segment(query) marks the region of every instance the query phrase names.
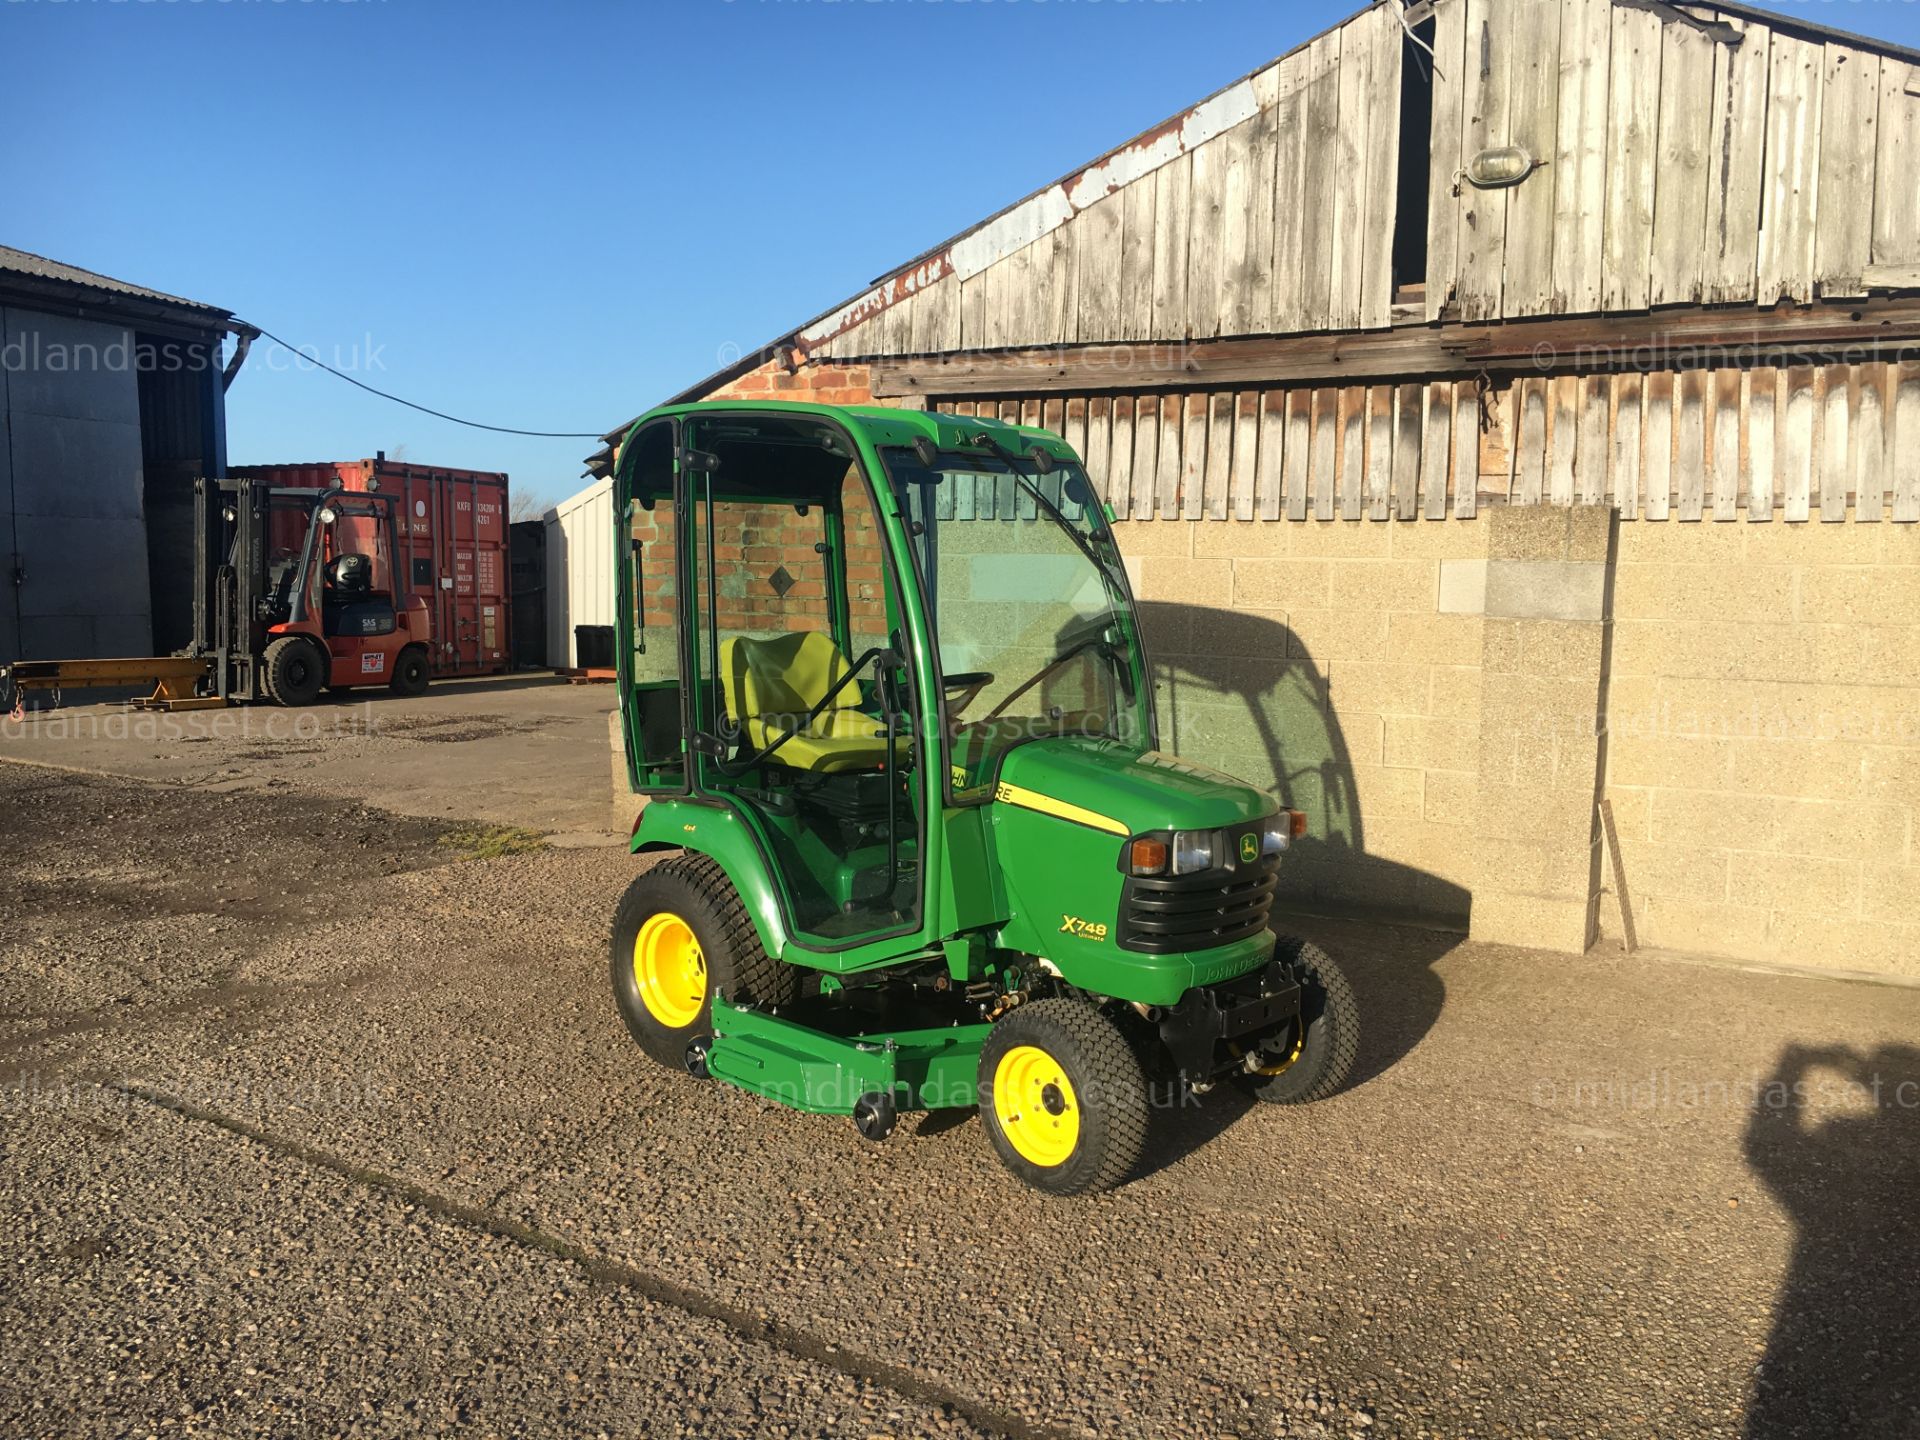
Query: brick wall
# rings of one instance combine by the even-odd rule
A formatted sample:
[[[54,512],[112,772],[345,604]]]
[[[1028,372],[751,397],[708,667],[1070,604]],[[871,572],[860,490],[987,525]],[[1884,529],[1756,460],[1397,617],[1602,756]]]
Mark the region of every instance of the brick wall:
[[[792,374],[784,363],[773,361],[700,398],[704,399],[784,400],[837,405],[869,405],[875,403],[870,389],[870,370],[864,365],[805,365]]]
[[[1606,789],[1615,807],[1633,910],[1642,943],[1777,962],[1920,974],[1920,526],[1847,522],[1620,526],[1615,586]],[[1606,896],[1599,918],[1609,934],[1620,930],[1616,899]]]

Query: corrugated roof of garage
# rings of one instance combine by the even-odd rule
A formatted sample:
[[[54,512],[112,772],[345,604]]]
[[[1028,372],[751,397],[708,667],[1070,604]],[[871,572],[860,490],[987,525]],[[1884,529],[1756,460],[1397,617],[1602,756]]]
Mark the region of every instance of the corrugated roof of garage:
[[[13,274],[40,280],[66,284],[190,310],[211,316],[228,317],[232,312],[219,307],[127,282],[8,246],[0,246],[0,275]]]

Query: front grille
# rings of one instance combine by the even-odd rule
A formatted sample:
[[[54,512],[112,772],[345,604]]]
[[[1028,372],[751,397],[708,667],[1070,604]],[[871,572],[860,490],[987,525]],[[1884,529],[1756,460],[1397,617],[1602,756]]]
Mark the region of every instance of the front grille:
[[[1242,863],[1235,858],[1208,871],[1177,877],[1127,879],[1123,887],[1117,938],[1120,948],[1158,955],[1202,950],[1243,940],[1265,928],[1276,889],[1279,857],[1273,856]],[[1225,854],[1236,856],[1239,829],[1226,832]]]

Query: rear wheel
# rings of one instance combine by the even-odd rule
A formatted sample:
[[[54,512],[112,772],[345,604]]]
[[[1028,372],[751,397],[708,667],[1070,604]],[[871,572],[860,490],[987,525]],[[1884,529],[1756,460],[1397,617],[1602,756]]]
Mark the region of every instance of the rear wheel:
[[[1021,1005],[996,1024],[984,1044],[979,1063],[980,1115],[996,1153],[1010,1171],[1033,1187],[1059,1196],[1110,1189],[1122,1182],[1138,1165],[1147,1135],[1148,1103],[1146,1080],[1137,1056],[1118,1027],[1089,1002],[1054,998]]]
[[[766,955],[738,894],[719,865],[704,855],[684,854],[658,864],[632,881],[617,907],[611,938],[610,979],[617,1007],[630,1033],[650,1058],[673,1069],[688,1069],[690,1046],[709,1032],[712,995],[718,991],[734,1002],[788,1003],[797,996],[797,972]]]
[[[1358,1008],[1352,988],[1337,964],[1320,947],[1292,936],[1279,940],[1275,957],[1289,962],[1301,987],[1301,1013],[1286,1036],[1262,1049],[1270,1063],[1253,1073],[1236,1077],[1242,1088],[1264,1103],[1306,1104],[1332,1095],[1345,1083],[1357,1056],[1359,1037]]]
[[[429,680],[429,668],[425,653],[417,648],[409,648],[402,651],[395,661],[389,685],[394,693],[405,696],[416,696],[427,691]]]
[[[278,704],[289,707],[305,707],[315,702],[328,679],[329,660],[314,642],[303,636],[281,636],[268,645],[262,658],[262,685],[268,697]]]

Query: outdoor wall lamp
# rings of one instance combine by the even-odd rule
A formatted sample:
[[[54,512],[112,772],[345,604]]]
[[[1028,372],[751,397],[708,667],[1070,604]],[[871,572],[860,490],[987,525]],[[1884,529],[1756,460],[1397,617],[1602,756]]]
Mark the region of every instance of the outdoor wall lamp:
[[[1485,190],[1511,187],[1521,182],[1540,165],[1523,145],[1508,145],[1484,149],[1475,154],[1462,172],[1463,177],[1476,188]]]

